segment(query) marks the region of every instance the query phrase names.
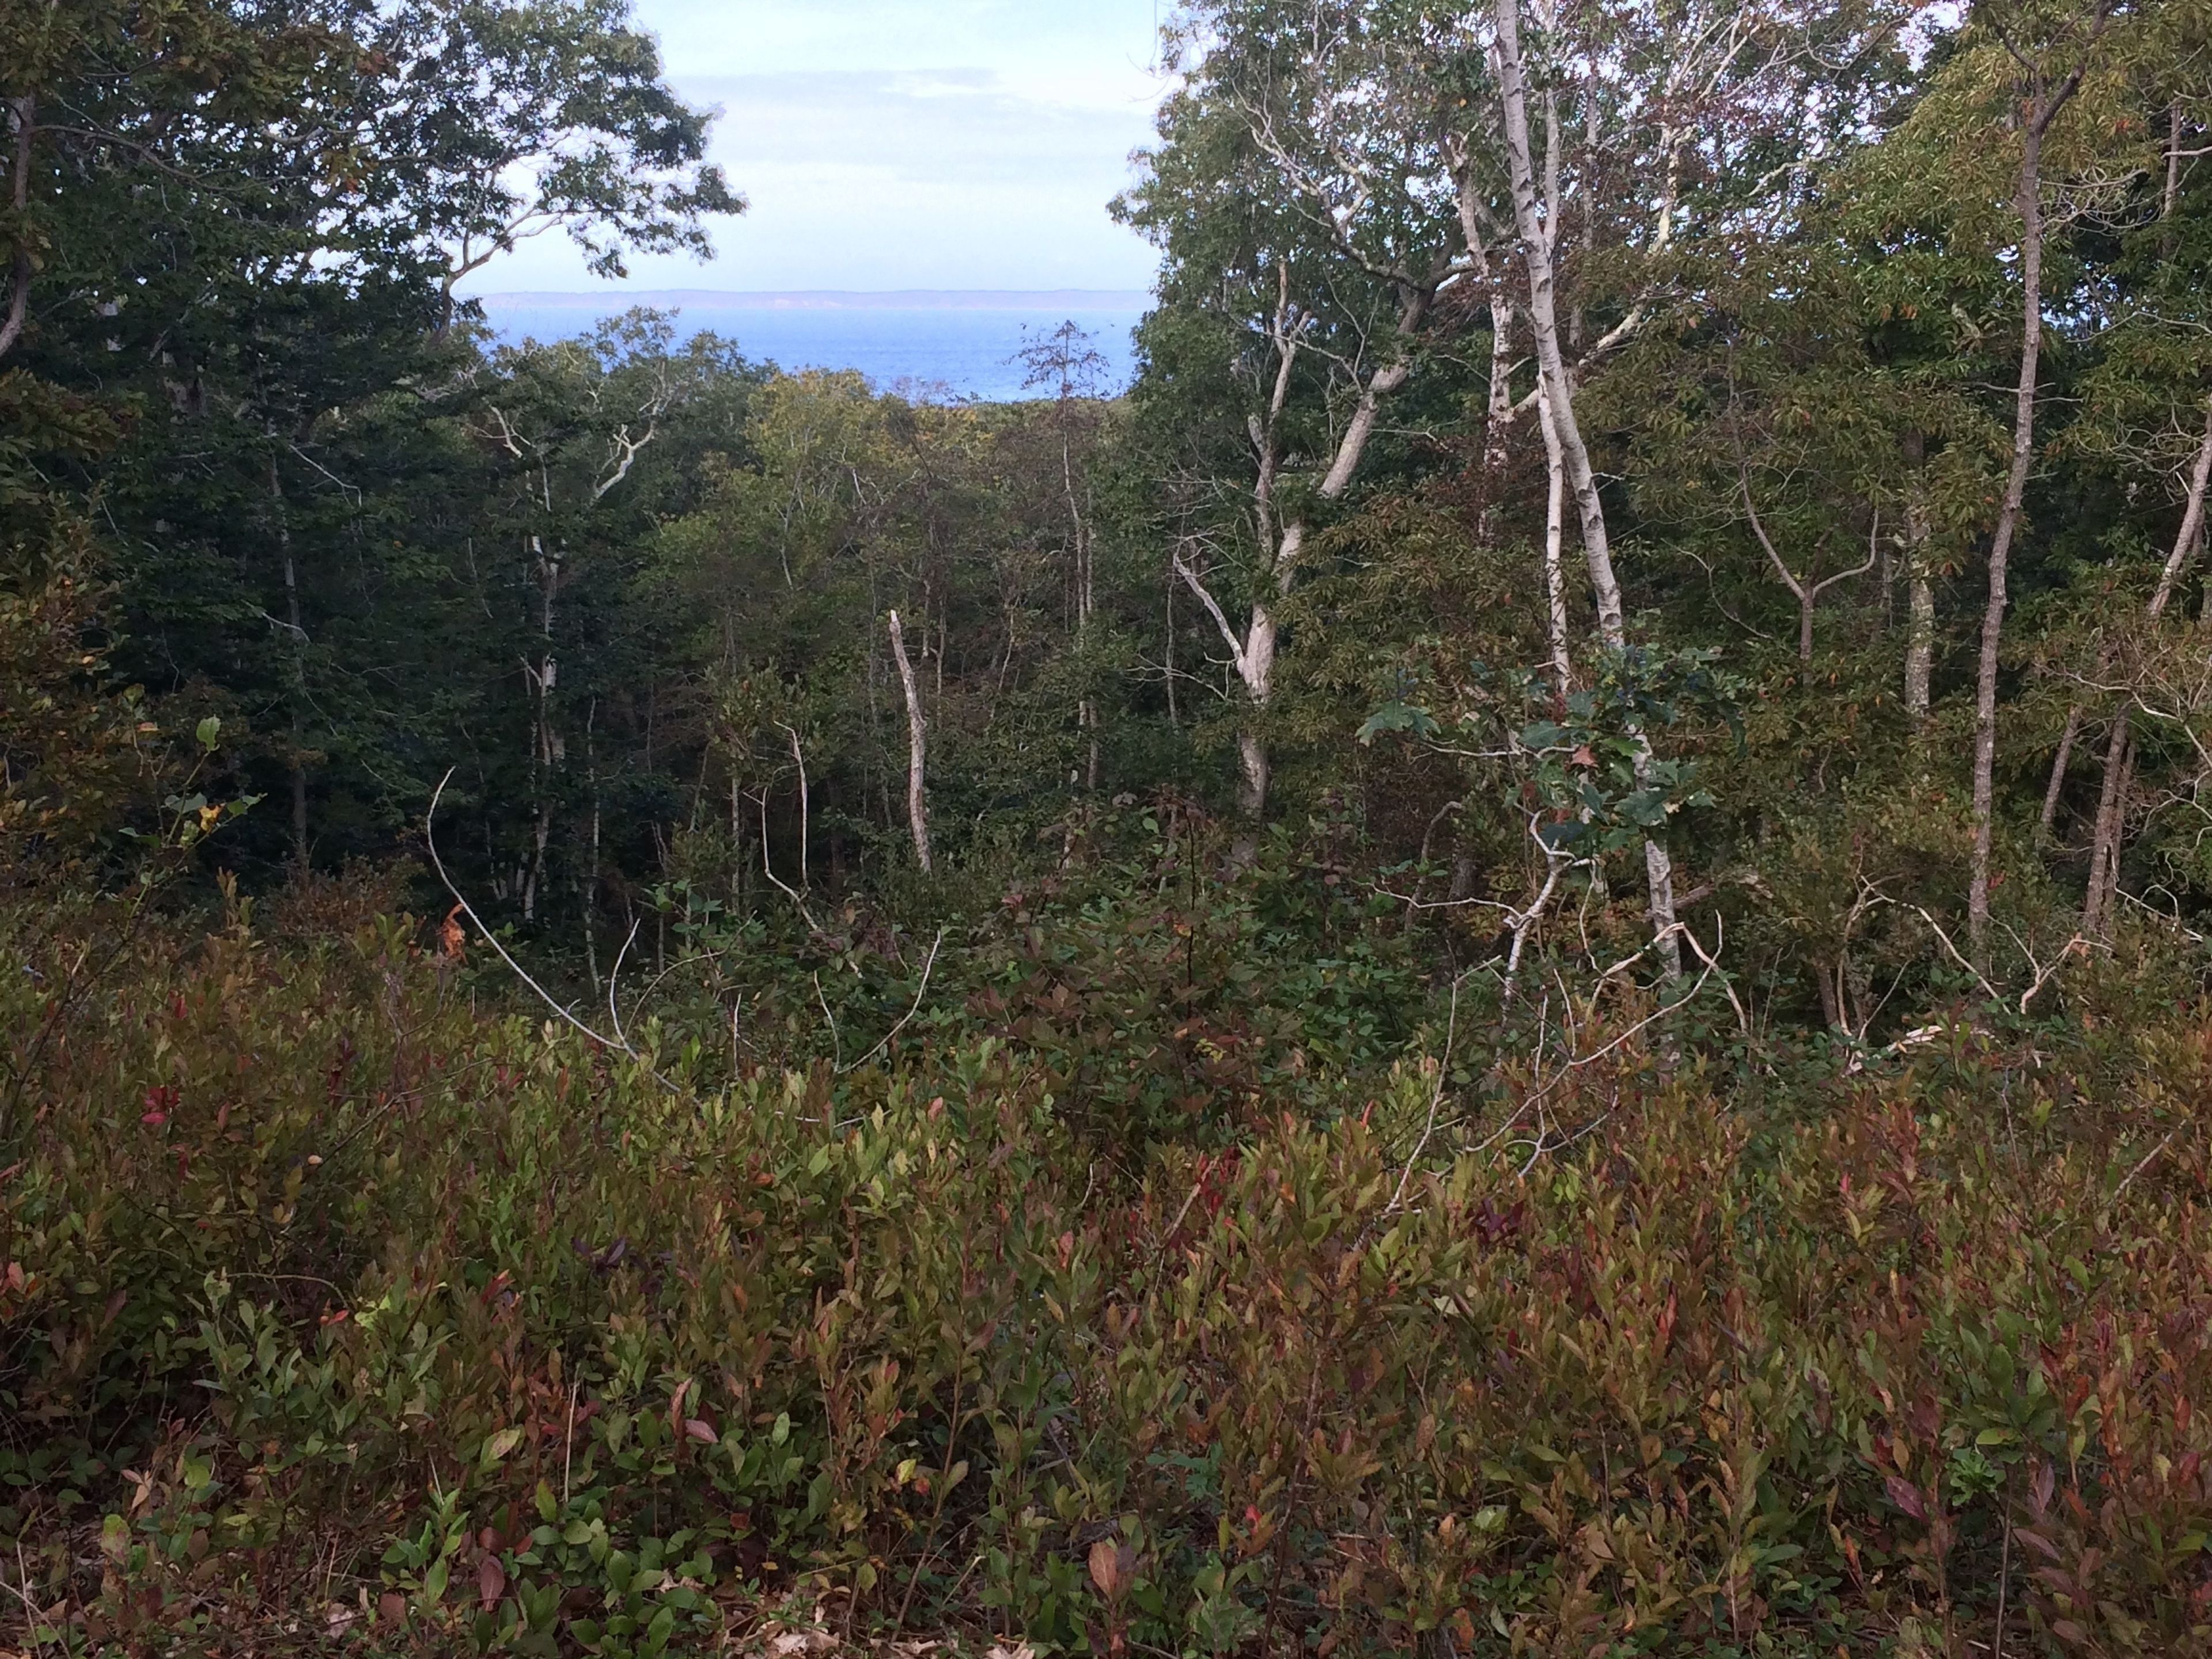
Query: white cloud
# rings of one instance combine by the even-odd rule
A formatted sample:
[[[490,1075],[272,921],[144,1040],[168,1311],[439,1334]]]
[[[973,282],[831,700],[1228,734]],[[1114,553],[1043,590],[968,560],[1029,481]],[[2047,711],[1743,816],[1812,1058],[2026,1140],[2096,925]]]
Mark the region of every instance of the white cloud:
[[[639,20],[661,34],[669,77],[690,100],[721,108],[712,150],[752,210],[717,228],[718,259],[705,267],[678,258],[635,259],[629,286],[732,289],[1148,287],[1155,264],[1151,249],[1108,217],[1106,203],[1130,180],[1129,152],[1148,142],[1162,82],[1149,69],[1155,0],[640,0]],[[571,248],[547,239],[495,264],[471,285],[478,291],[596,289]]]

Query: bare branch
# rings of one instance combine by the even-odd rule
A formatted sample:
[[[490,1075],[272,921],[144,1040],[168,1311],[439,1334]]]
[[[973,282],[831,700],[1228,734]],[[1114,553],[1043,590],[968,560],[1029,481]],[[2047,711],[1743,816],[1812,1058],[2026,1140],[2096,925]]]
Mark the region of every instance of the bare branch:
[[[522,967],[477,914],[446,870],[434,843],[434,817],[444,790],[457,768],[449,768],[434,791],[425,816],[425,845],[437,877],[480,933],[508,967],[562,1021],[599,1046],[626,1055],[672,1093],[677,1086],[649,1065],[623,1041],[604,1036],[578,1019],[569,1009],[556,1000]]]

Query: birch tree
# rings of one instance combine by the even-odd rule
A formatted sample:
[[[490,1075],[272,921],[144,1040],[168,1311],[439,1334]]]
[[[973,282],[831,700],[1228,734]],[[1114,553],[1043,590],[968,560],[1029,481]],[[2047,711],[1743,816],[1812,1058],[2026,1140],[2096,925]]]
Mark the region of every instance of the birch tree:
[[[1547,422],[1575,501],[1601,644],[1610,652],[1622,653],[1628,645],[1625,614],[1595,471],[1575,412],[1573,389],[1567,374],[1557,313],[1554,250],[1544,204],[1539,199],[1529,129],[1528,83],[1522,57],[1517,0],[1496,0],[1495,59],[1517,237],[1528,287],[1528,314]],[[1655,836],[1644,841],[1649,914],[1661,960],[1670,979],[1680,972],[1671,854]],[[1649,780],[1650,743],[1637,733],[1635,772],[1640,786]]]
[[[1206,488],[1235,492],[1237,523],[1176,549],[1171,567],[1214,627],[1243,714],[1238,735],[1241,809],[1255,818],[1265,811],[1272,770],[1263,719],[1275,692],[1283,605],[1309,570],[1316,525],[1360,477],[1389,404],[1413,379],[1439,290],[1467,270],[1455,210],[1432,124],[1412,119],[1403,61],[1388,29],[1393,13],[1343,0],[1231,0],[1186,13],[1176,38],[1186,58],[1185,85],[1163,112],[1163,144],[1147,159],[1148,176],[1122,203],[1122,214],[1164,248],[1165,301],[1204,319],[1231,387],[1208,389],[1220,415],[1236,420],[1242,478],[1212,478]]]
[[[1969,948],[1984,973],[1988,965],[1998,682],[2011,551],[2020,526],[2034,448],[2044,324],[2043,276],[2046,240],[2045,146],[2053,125],[2077,92],[2111,17],[2110,0],[2094,0],[2094,3],[2061,20],[2048,40],[2015,40],[2000,21],[1990,25],[2016,69],[2013,79],[2018,152],[2014,207],[2021,222],[2017,247],[2022,320],[2011,453],[1987,562],[1987,598],[1982,621],[1976,685],[1972,796],[1973,842],[1968,896]]]

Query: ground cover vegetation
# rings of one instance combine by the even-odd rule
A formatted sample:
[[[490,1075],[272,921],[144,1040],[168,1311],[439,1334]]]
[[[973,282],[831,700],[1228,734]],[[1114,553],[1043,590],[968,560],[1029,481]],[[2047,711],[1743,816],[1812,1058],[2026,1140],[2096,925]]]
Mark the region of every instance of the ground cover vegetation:
[[[626,11],[606,0],[0,0],[0,1645],[26,1653],[793,1653],[905,1644],[1043,1653],[2164,1655],[2212,1649],[2212,1249],[2204,520],[2212,471],[2212,12],[2184,0],[1201,0],[1167,20],[1176,87],[1117,211],[1158,246],[1163,275],[1126,391],[1072,325],[1030,337],[1030,398],[999,405],[778,368],[646,312],[569,343],[497,344],[465,281],[521,237],[568,234],[610,272],[634,252],[694,249],[742,205]]]

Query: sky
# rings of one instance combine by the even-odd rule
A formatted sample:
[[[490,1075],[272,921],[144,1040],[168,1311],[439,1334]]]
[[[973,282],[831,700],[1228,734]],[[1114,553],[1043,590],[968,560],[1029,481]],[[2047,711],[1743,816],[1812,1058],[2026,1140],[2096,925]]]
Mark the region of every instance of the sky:
[[[1164,81],[1151,66],[1163,0],[635,0],[638,23],[660,38],[668,80],[693,105],[720,108],[710,151],[750,208],[715,228],[718,258],[703,265],[683,255],[631,259],[629,289],[1149,289],[1156,261],[1150,247],[1108,216],[1106,203],[1131,179],[1129,152],[1146,144]],[[527,243],[486,268],[467,286],[475,293],[600,290],[574,249],[556,234]]]

